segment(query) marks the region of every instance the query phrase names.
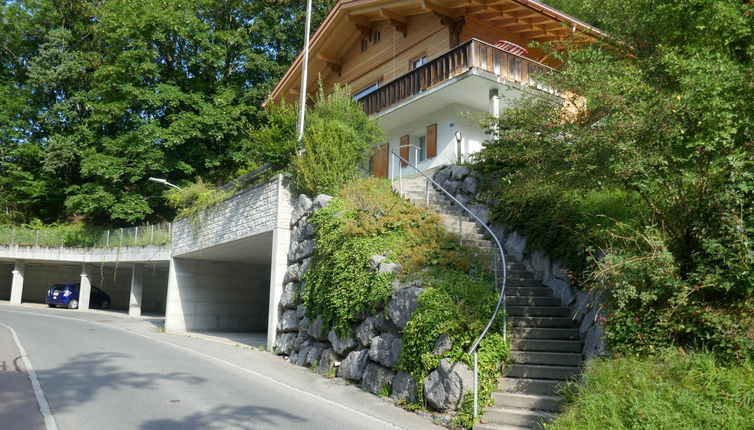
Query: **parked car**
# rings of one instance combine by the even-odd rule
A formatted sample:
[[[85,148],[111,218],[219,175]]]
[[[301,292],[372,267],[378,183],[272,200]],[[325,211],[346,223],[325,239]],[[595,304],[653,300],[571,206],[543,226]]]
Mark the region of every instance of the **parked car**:
[[[79,295],[80,283],[68,283],[66,284],[54,284],[48,292],[46,302],[49,307],[63,306],[72,309],[77,309],[79,304]],[[92,285],[90,296],[90,306],[106,309],[110,308],[111,302],[109,295],[97,287]]]

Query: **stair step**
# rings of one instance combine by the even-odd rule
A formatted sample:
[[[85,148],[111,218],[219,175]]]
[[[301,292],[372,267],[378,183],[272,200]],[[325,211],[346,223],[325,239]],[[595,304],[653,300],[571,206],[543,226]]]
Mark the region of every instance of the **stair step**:
[[[561,410],[563,402],[562,398],[557,396],[538,394],[509,393],[501,392],[496,392],[491,395],[495,401],[495,405],[503,407],[517,408],[557,412]]]
[[[515,327],[512,331],[511,337],[517,339],[533,339],[556,340],[579,340],[580,338],[578,328],[545,328],[523,327]]]
[[[548,317],[544,316],[540,317],[530,316],[517,316],[508,318],[513,327],[531,327],[554,328],[569,328],[574,326],[574,322],[571,318],[555,317]]]
[[[491,407],[485,409],[484,419],[491,424],[505,423],[505,425],[520,426],[532,428],[539,426],[554,419],[554,415],[550,413],[542,411],[535,411],[513,408]]]
[[[533,279],[533,273],[529,271],[523,270],[508,270],[507,273],[508,277],[512,278],[521,279]]]
[[[515,378],[551,379],[552,380],[568,380],[579,375],[579,367],[573,366],[560,366],[544,365],[522,364],[505,365],[504,372],[505,376]]]
[[[519,279],[514,278],[512,279],[508,279],[507,285],[511,287],[543,287],[542,281],[533,279]]]
[[[578,366],[582,360],[582,354],[565,352],[518,351],[512,350],[510,353],[510,357],[513,362],[519,364],[540,364],[549,365],[572,366]]]
[[[505,299],[509,309],[515,306],[524,306],[547,307],[561,307],[561,299],[556,297],[521,296],[512,296]]]
[[[510,346],[511,350],[524,351],[560,352],[580,353],[582,352],[583,342],[575,340],[543,340],[521,339],[512,339]]]
[[[530,378],[503,378],[498,385],[498,390],[503,392],[533,394],[557,395],[559,386],[560,386],[564,383],[559,380],[536,379]]]
[[[552,292],[549,288],[541,286],[539,287],[519,287],[507,285],[506,288],[506,296],[527,296],[548,297],[552,297]]]
[[[515,306],[508,303],[507,310],[509,316],[534,316],[557,317],[568,317],[570,310],[564,307],[548,306],[544,307],[536,306]]]

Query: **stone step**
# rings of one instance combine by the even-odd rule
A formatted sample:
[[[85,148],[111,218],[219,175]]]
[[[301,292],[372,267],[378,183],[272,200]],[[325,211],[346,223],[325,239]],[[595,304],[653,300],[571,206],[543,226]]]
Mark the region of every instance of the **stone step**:
[[[510,393],[506,392],[496,392],[492,394],[496,406],[511,408],[517,408],[555,412],[561,411],[563,400],[561,397],[557,396],[538,394]]]
[[[544,287],[542,281],[533,279],[526,279],[508,278],[507,281],[507,285],[511,287]]]
[[[578,328],[545,328],[523,327],[514,327],[510,336],[515,339],[526,339],[549,340],[580,340]]]
[[[510,261],[506,263],[506,266],[507,270],[512,271],[522,271],[526,270],[524,264],[519,262],[512,262]]]
[[[520,378],[547,379],[554,380],[569,380],[579,375],[579,367],[575,366],[561,366],[545,365],[523,364],[511,364],[505,366],[504,373],[505,377]]]
[[[507,311],[509,316],[533,316],[556,317],[568,317],[570,310],[564,307],[556,307],[552,306],[548,307],[528,306],[520,306],[510,305],[508,302]]]
[[[542,411],[534,411],[522,409],[498,407],[485,408],[485,412],[483,419],[492,424],[504,423],[505,425],[520,426],[531,428],[536,428],[544,423],[551,421],[555,416],[550,413]]]
[[[548,340],[526,339],[512,339],[510,346],[511,350],[524,351],[560,352],[578,353],[581,354],[583,345],[583,341],[573,340]]]
[[[533,273],[529,271],[523,270],[507,270],[507,276],[511,278],[522,279],[533,279]]]
[[[552,291],[548,288],[542,286],[538,287],[519,287],[507,285],[506,288],[506,296],[525,296],[548,297],[552,297]]]
[[[504,392],[532,394],[557,395],[559,387],[564,383],[559,380],[538,379],[528,378],[502,378],[498,385],[498,390]]]
[[[557,317],[548,317],[518,316],[508,318],[512,327],[526,327],[549,328],[569,328],[574,326],[574,321],[569,318]]]
[[[561,302],[560,298],[554,297],[521,296],[512,296],[505,299],[509,309],[510,308],[516,306],[525,306],[548,307],[561,307]]]
[[[518,351],[512,350],[510,353],[510,357],[513,363],[522,364],[541,364],[548,365],[571,366],[578,366],[582,360],[582,353],[556,352],[546,352]]]

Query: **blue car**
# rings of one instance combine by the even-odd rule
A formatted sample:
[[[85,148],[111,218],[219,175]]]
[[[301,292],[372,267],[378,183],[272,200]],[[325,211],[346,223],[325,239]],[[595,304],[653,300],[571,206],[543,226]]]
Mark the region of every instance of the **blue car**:
[[[50,308],[60,306],[72,309],[77,309],[79,304],[79,295],[80,283],[69,283],[67,284],[54,284],[47,294],[46,302]],[[110,308],[111,302],[109,295],[92,284],[90,296],[90,306],[97,307],[104,309]]]

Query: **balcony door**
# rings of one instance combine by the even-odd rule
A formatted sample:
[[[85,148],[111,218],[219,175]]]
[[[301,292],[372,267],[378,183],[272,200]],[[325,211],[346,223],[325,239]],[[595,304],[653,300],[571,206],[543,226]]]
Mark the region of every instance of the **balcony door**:
[[[388,145],[384,144],[377,149],[373,155],[370,160],[370,165],[371,175],[375,177],[383,178],[387,178],[388,174]]]

